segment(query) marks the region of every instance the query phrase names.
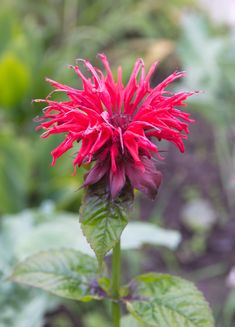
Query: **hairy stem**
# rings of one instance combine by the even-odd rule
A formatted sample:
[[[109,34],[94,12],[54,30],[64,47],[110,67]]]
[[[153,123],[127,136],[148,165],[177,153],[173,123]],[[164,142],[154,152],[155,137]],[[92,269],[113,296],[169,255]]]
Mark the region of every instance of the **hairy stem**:
[[[120,247],[120,240],[113,249],[112,262],[112,285],[111,283],[112,291],[112,296],[113,298],[112,307],[113,327],[120,327],[120,319],[121,315],[119,302],[119,298],[120,278],[120,265],[121,267],[120,260],[120,256],[121,252]]]

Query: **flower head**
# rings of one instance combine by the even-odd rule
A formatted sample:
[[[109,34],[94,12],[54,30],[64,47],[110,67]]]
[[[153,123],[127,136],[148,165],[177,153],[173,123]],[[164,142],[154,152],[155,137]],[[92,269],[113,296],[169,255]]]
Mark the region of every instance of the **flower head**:
[[[138,189],[154,199],[161,181],[161,174],[155,166],[153,159],[155,154],[160,157],[158,146],[153,140],[159,141],[164,139],[174,143],[180,151],[184,153],[184,145],[182,140],[186,138],[188,133],[188,123],[192,122],[188,114],[180,110],[179,106],[185,106],[184,100],[195,92],[186,92],[172,93],[165,90],[168,85],[177,79],[184,76],[184,72],[175,72],[154,88],[150,87],[150,79],[156,68],[157,63],[153,64],[146,76],[143,59],[137,59],[128,83],[124,86],[122,80],[122,68],[118,67],[117,81],[114,80],[106,55],[100,54],[99,56],[106,70],[105,75],[87,60],[81,60],[90,74],[89,78],[85,77],[78,66],[70,66],[82,81],[83,89],[76,89],[47,79],[57,91],[65,93],[69,97],[67,101],[55,102],[48,97],[44,100],[35,100],[46,102],[47,106],[43,111],[44,116],[38,119],[41,123],[37,128],[46,130],[40,137],[45,138],[52,134],[66,133],[66,137],[62,143],[52,151],[52,166],[62,154],[71,148],[75,142],[81,142],[81,146],[73,162],[75,167],[94,162],[93,168],[89,171],[85,178],[84,185],[86,186],[97,183],[103,178],[107,179],[112,198],[116,197],[121,191],[128,181],[133,188]]]

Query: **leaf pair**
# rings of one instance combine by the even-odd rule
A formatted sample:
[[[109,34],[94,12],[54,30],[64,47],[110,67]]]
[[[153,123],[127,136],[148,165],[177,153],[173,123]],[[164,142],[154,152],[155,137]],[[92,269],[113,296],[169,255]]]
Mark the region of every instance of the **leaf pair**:
[[[125,289],[128,289],[128,294],[120,300],[127,304],[127,308],[131,315],[147,326],[166,327],[213,327],[213,320],[207,303],[204,299],[202,295],[191,282],[186,281],[178,277],[160,274],[151,273],[136,277]],[[57,295],[66,298],[81,301],[99,300],[104,298],[108,298],[109,282],[107,278],[96,279],[97,263],[95,259],[79,252],[73,250],[66,249],[62,250],[53,250],[46,252],[42,252],[27,259],[16,267],[10,279],[16,282],[38,287]]]
[[[105,277],[97,278],[97,271],[101,268],[104,257],[119,241],[121,234],[127,223],[127,212],[133,201],[132,191],[127,187],[117,199],[111,200],[104,184],[100,183],[88,188],[80,212],[80,219],[83,232],[97,256],[98,262],[94,258],[75,250],[70,249],[52,250],[34,255],[18,265],[10,278],[13,281],[40,288],[62,297],[79,301],[99,300],[104,298],[112,300],[110,294],[110,280]],[[120,301],[125,303],[130,314],[138,321],[136,325],[163,327],[213,327],[213,320],[208,305],[201,294],[192,283],[174,276],[151,273],[137,277],[122,289]]]

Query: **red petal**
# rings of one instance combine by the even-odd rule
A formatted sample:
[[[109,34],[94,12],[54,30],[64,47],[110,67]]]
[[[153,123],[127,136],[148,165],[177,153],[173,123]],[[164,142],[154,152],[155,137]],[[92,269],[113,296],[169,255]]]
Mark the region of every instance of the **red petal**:
[[[117,169],[116,160],[116,159],[118,155],[118,149],[116,145],[117,144],[113,144],[111,147],[110,151],[111,161],[111,168],[113,173],[115,173]]]
[[[113,199],[117,197],[121,191],[124,186],[126,181],[124,165],[121,161],[118,165],[116,172],[110,171],[110,188],[111,196]]]
[[[160,187],[162,177],[161,173],[156,169],[151,159],[144,157],[143,156],[142,161],[145,168],[145,171],[143,172],[136,167],[133,163],[128,162],[125,167],[126,169],[126,173],[131,183],[132,187],[137,189],[144,193],[153,200],[156,196],[158,191],[159,185]]]
[[[107,161],[99,162],[97,162],[94,167],[90,170],[85,179],[83,186],[86,186],[97,183],[108,171],[109,169],[109,161],[105,160]]]
[[[137,164],[143,171],[144,169],[144,168],[138,154],[139,150],[138,148],[138,144],[134,137],[129,134],[128,136],[128,132],[125,132],[123,136],[124,144],[127,149],[132,157],[136,165]]]
[[[77,139],[69,135],[68,135],[62,143],[51,152],[53,158],[52,165],[53,167],[55,164],[57,159],[65,152],[72,148],[73,144],[73,142]]]

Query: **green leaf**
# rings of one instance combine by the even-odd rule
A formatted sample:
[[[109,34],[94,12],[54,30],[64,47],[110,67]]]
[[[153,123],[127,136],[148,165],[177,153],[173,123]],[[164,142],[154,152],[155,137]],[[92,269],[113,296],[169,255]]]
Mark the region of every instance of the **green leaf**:
[[[151,326],[140,322],[135,319],[130,315],[125,315],[127,316],[122,317],[121,322],[121,327],[148,327]]]
[[[109,193],[104,183],[98,183],[87,188],[80,211],[80,221],[83,232],[92,248],[95,252],[100,266],[106,253],[114,247],[120,238],[122,232],[128,222],[127,211],[133,201],[133,194],[129,187],[125,188],[120,196],[114,200],[110,199]]]
[[[130,290],[132,290],[131,299],[126,301],[129,312],[140,321],[154,327],[213,327],[214,325],[213,318],[208,304],[199,290],[190,282],[174,276],[161,274],[149,273],[150,274],[141,275],[135,278],[130,285]]]
[[[78,251],[67,249],[62,249],[60,250],[53,250],[37,254],[28,258],[17,266],[9,279],[12,281],[43,289],[59,296],[70,299],[83,301],[85,302],[94,299],[98,299],[101,297],[96,293],[95,284],[95,274],[97,270],[97,264],[95,259]]]

